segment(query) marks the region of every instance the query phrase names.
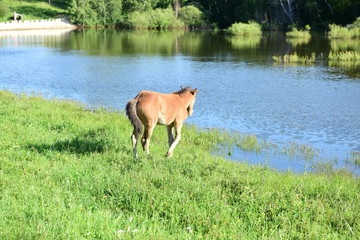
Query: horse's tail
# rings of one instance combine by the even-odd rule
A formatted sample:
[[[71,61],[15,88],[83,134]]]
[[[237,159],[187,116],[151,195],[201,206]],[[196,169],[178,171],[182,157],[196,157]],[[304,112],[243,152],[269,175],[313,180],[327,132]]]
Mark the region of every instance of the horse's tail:
[[[128,102],[126,106],[126,114],[128,117],[131,123],[134,127],[135,133],[138,135],[140,135],[142,131],[142,125],[143,125],[136,112],[136,106],[138,101],[136,98],[129,101]]]

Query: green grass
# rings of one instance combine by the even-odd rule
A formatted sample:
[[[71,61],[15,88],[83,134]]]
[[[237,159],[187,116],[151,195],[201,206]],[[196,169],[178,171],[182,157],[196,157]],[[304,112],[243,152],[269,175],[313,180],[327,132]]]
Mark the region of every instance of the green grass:
[[[156,127],[150,148],[151,156],[146,156],[141,152],[139,160],[132,158],[130,138],[132,127],[122,112],[103,110],[90,111],[78,103],[17,95],[0,90],[0,239],[234,239],[360,239],[360,180],[348,174],[332,172],[312,174],[308,173],[300,174],[273,171],[267,168],[232,162],[210,154],[213,148],[229,140],[225,133],[215,130],[202,130],[192,126],[185,126],[182,139],[174,153],[174,157],[170,159],[164,158],[167,148],[165,128]],[[257,147],[257,141],[249,136],[249,149]]]
[[[57,15],[65,13],[65,5],[57,2],[58,1],[51,1],[63,8],[49,5],[47,1],[35,0],[2,0],[2,3],[8,10],[2,20],[0,17],[0,21],[7,21],[12,20],[13,14],[14,11],[22,15],[24,19],[22,20],[29,20],[50,19],[55,18]]]

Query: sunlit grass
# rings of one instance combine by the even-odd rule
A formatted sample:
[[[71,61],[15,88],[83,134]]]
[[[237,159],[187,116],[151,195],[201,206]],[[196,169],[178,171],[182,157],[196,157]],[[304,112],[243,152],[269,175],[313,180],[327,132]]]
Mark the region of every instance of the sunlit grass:
[[[238,137],[213,129],[206,130],[187,125],[183,129],[183,136],[171,159],[164,157],[167,149],[166,128],[157,127],[152,138],[149,157],[140,151],[140,159],[133,159],[130,140],[132,127],[122,112],[101,109],[92,111],[77,103],[52,100],[0,91],[0,192],[0,239],[235,239],[316,239],[320,236],[326,239],[356,239],[360,237],[360,204],[359,181],[348,174],[332,172],[295,174],[290,172],[283,173],[266,168],[228,161],[210,154],[213,148],[220,145],[237,141]],[[253,136],[243,137],[243,149],[256,150],[260,142]],[[303,152],[309,152],[305,146]]]
[[[55,18],[57,15],[65,13],[65,10],[54,6],[49,5],[47,1],[32,1],[10,0],[3,0],[2,2],[9,10],[7,14],[4,18],[3,21],[11,20],[14,11],[22,15],[24,19],[22,20],[31,20],[46,19]]]

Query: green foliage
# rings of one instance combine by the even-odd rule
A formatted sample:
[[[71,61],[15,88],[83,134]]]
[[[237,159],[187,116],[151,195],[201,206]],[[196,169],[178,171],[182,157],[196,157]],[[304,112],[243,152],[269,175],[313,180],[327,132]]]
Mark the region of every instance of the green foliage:
[[[286,33],[286,36],[292,38],[307,38],[307,39],[311,38],[310,29],[311,29],[309,25],[306,25],[305,29],[307,30],[299,30],[299,29],[294,27],[293,29],[292,27],[292,30]]]
[[[183,24],[179,21],[176,18],[173,10],[170,8],[162,9],[158,8],[149,12],[149,27],[155,29],[156,29],[177,28],[182,27]]]
[[[227,139],[220,130],[200,130],[191,126],[184,126],[182,139],[177,148],[173,158],[168,159],[163,156],[167,149],[166,130],[159,127],[155,129],[150,156],[141,155],[136,161],[132,156],[130,136],[133,129],[123,113],[101,110],[91,111],[76,103],[67,102],[17,95],[1,91],[0,96],[0,158],[1,164],[0,239],[236,239],[240,237],[246,239],[316,239],[320,236],[325,239],[358,239],[360,235],[360,204],[359,180],[345,173],[296,174],[289,172],[278,172],[265,168],[232,162],[221,158],[212,156],[209,152],[216,144]],[[257,144],[257,140],[249,136],[247,145],[251,148]]]
[[[146,0],[148,1],[140,0],[123,0],[123,10],[125,14],[128,14],[136,11],[143,12],[153,9],[156,5],[158,1],[159,0]]]
[[[360,28],[360,17],[358,17],[350,26],[350,28]]]
[[[185,24],[186,25],[190,27],[202,27],[204,24],[205,26],[205,17],[203,13],[196,7],[191,5],[180,8],[179,17]]]
[[[147,13],[136,11],[129,14],[126,21],[126,25],[130,28],[135,29],[146,29],[150,27],[149,17]]]
[[[343,39],[360,38],[360,27],[346,28],[348,27],[342,27],[335,24],[330,24],[329,26],[330,30],[328,34],[328,37],[334,39],[338,39],[336,38]]]
[[[273,56],[273,58],[276,62],[280,63],[289,64],[295,63],[296,64],[300,63],[301,64],[309,64],[313,63],[316,59],[316,54],[313,52],[312,52],[310,57],[308,56],[300,56],[295,52],[292,54],[286,54],[283,56],[276,56],[278,55]]]
[[[226,31],[228,34],[241,36],[260,35],[262,34],[261,28],[260,24],[259,24],[255,22],[251,21],[246,24],[247,23],[235,23],[230,26]]]
[[[120,23],[123,19],[122,12],[122,0],[72,0],[67,12],[70,17],[70,19],[73,23],[78,24],[82,26],[113,26]]]
[[[328,23],[332,22],[345,25],[351,23],[355,18],[359,16],[360,8],[360,4],[358,0],[320,1],[309,0],[295,1],[275,0],[277,1],[261,0],[244,0],[240,1],[236,0],[221,1],[209,0],[197,0],[202,6],[203,12],[207,12],[211,22],[215,22],[219,24],[220,28],[227,28],[236,22],[246,22],[252,19],[272,29],[283,29],[297,21],[301,25],[311,24],[309,25],[325,28]],[[280,3],[281,1],[284,5],[284,7]]]
[[[141,12],[135,11],[129,15],[126,21],[126,25],[131,28],[136,29],[159,29],[178,28],[182,28],[184,25],[184,23],[177,19],[176,19],[174,11],[170,8],[163,9],[157,8],[158,9],[150,10],[145,12]]]
[[[210,25],[214,24],[222,29],[226,29],[234,23],[239,22],[247,22],[252,19],[261,24],[265,29],[280,30],[297,23],[301,25],[311,24],[314,29],[325,28],[331,23],[346,25],[351,23],[359,16],[360,8],[360,4],[358,0],[325,1],[315,2],[313,0],[295,1],[287,1],[281,0],[284,5],[284,9],[279,0],[275,1],[263,0],[244,0],[240,1],[236,0],[219,1],[211,0],[176,0],[185,12],[188,6],[196,6],[206,17],[206,22]],[[144,13],[157,8],[165,8],[174,6],[174,0],[67,0],[51,0],[51,6],[56,8],[62,13],[67,9],[71,9],[67,12],[73,21],[79,24],[89,26],[105,26],[122,23],[124,18],[128,19],[128,16],[134,12]],[[26,11],[25,19],[37,19],[53,17],[53,13],[40,11],[39,5],[43,5],[40,8],[50,8],[49,1],[45,0],[2,0],[11,11],[15,10],[13,5],[21,5],[17,10]],[[182,20],[186,25],[198,27],[202,25],[196,20],[199,16],[199,12],[192,9],[190,13],[186,13],[187,18]],[[33,6],[30,8],[21,8],[29,5]],[[76,4],[78,9],[73,9]],[[354,25],[360,24],[355,22]],[[288,15],[292,15],[291,19]],[[10,17],[11,14],[5,17]]]
[[[4,19],[8,14],[9,16],[10,9],[5,5],[3,1],[0,1],[0,19]]]

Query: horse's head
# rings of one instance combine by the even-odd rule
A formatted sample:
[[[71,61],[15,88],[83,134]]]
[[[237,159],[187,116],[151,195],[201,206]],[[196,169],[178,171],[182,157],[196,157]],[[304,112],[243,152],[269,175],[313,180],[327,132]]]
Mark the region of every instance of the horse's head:
[[[184,100],[185,98],[186,107],[188,114],[188,116],[191,116],[193,113],[193,108],[195,103],[197,91],[198,91],[197,88],[193,89],[190,87],[184,87],[186,88],[181,87],[181,89],[177,92],[174,93],[177,94],[183,98]]]
[[[188,115],[189,116],[191,116],[193,113],[193,108],[196,100],[197,88],[194,89],[189,92],[191,95],[191,96],[188,108],[187,107]]]

